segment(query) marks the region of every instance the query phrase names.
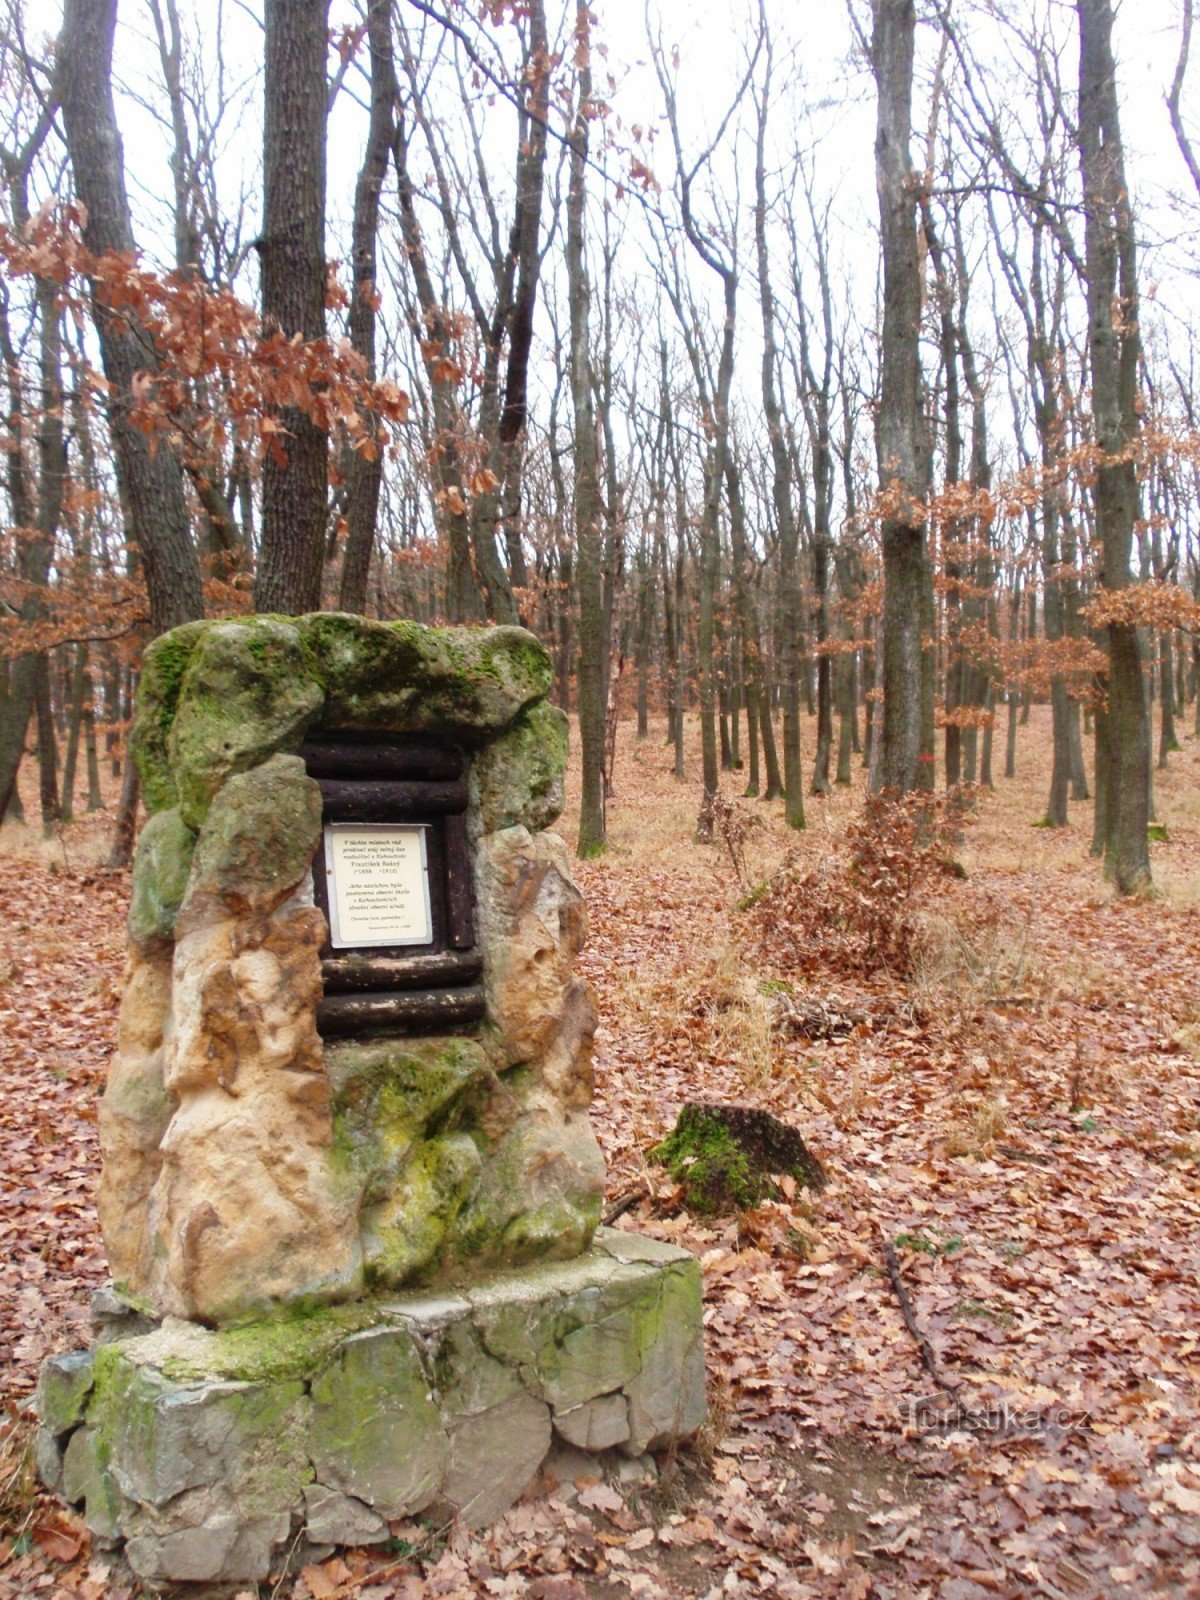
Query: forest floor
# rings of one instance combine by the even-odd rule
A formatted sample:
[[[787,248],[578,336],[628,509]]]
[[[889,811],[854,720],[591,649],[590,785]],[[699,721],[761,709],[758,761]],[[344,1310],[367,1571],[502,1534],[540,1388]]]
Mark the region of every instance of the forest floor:
[[[855,790],[808,801],[808,831],[787,835],[779,804],[745,803],[766,824],[750,832],[743,883],[723,849],[694,842],[699,776],[675,781],[659,723],[642,743],[622,724],[608,854],[577,867],[592,925],[582,964],[601,1011],[594,1121],[608,1158],[610,1199],[644,1194],[617,1223],[681,1243],[701,1258],[705,1283],[711,1421],[644,1489],[565,1485],[524,1502],[485,1535],[402,1527],[391,1553],[349,1551],[257,1592],[284,1600],[478,1595],[555,1600],[705,1596],[979,1597],[1200,1594],[1200,739],[1188,737],[1155,788],[1166,839],[1151,846],[1157,895],[1117,903],[1087,855],[1092,808],[1080,803],[1062,833],[1032,827],[1046,805],[1049,719],[1037,709],[1018,746],[1018,776],[983,798],[958,855],[967,876],[941,882],[921,909],[920,957],[906,982],[886,970],[838,969],[820,944],[743,907],[791,850],[812,869],[832,859],[863,796],[856,762]],[[91,1550],[78,1519],[35,1496],[19,1466],[38,1361],[86,1340],[87,1298],[105,1272],[95,1221],[96,1107],[115,1030],[128,878],[98,870],[103,823],[85,819],[48,844],[11,825],[0,838],[0,1142],[0,1349],[8,1422],[0,1421],[0,1595],[131,1599],[142,1591],[113,1558]],[[755,1103],[796,1125],[832,1179],[820,1197],[795,1192],[738,1219],[693,1218],[667,1175],[645,1159],[686,1098]],[[885,1256],[891,1244],[923,1359]],[[560,828],[573,841],[575,797]]]

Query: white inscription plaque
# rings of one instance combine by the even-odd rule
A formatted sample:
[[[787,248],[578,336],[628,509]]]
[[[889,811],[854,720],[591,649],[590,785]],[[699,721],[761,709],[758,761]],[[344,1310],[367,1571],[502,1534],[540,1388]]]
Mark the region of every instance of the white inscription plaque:
[[[431,944],[433,940],[425,826],[419,825],[362,824],[326,824],[324,834],[332,945],[336,948]]]

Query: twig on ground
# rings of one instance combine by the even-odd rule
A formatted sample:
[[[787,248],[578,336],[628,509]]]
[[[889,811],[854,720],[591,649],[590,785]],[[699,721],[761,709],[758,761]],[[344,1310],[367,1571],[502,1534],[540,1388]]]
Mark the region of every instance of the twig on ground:
[[[898,1258],[893,1245],[884,1237],[882,1245],[891,1283],[901,1308],[906,1327],[917,1347],[923,1366],[933,1380],[944,1392],[957,1397],[961,1386],[944,1377],[928,1340],[917,1323],[901,1273]]]
[[[616,1200],[602,1215],[602,1225],[610,1226],[635,1205],[644,1199],[649,1198],[649,1188],[642,1186],[627,1192]]]

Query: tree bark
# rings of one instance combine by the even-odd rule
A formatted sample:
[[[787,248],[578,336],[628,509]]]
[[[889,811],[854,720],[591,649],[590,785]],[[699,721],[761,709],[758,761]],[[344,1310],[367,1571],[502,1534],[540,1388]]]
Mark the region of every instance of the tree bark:
[[[1134,226],[1123,160],[1111,32],[1112,0],[1077,0],[1080,33],[1079,152],[1083,187],[1093,425],[1101,457],[1096,474],[1094,501],[1103,590],[1117,591],[1129,586],[1133,530],[1138,513],[1138,485],[1130,448],[1138,432],[1139,311]],[[1107,871],[1122,894],[1142,891],[1151,883],[1148,837],[1150,802],[1150,726],[1143,686],[1142,650],[1138,629],[1127,622],[1107,626],[1107,711],[1097,718],[1097,820]],[[1107,794],[1100,799],[1102,768]]]
[[[577,852],[585,857],[603,851],[607,844],[604,788],[605,692],[604,652],[607,643],[603,605],[601,509],[589,337],[590,288],[584,254],[586,186],[591,105],[590,15],[583,0],[577,0],[575,28],[577,71],[575,116],[570,137],[566,246],[570,324],[570,378],[574,418],[574,511],[579,599],[579,643],[578,696],[583,780]]]
[[[391,33],[391,0],[369,0],[367,23],[371,76],[371,101],[367,143],[356,186],[352,230],[352,276],[348,331],[351,345],[364,360],[369,378],[376,377],[376,309],[377,245],[381,195],[394,136],[394,109],[397,93]],[[346,517],[347,529],[338,603],[344,611],[365,612],[370,565],[375,540],[383,465],[376,432],[371,426],[369,449],[354,451],[348,464]]]
[[[329,0],[266,0],[264,78],[264,226],[259,244],[263,330],[309,341],[325,338],[326,257],[325,250],[327,52]],[[283,407],[275,419],[282,432],[273,436],[263,465],[261,538],[254,596],[256,610],[297,614],[320,609],[328,491],[328,435],[300,407]]]
[[[898,793],[931,785],[933,751],[926,747],[923,678],[927,673],[921,623],[929,605],[927,534],[922,502],[929,486],[919,349],[922,286],[917,224],[917,203],[910,153],[915,17],[914,0],[874,0],[872,63],[878,92],[876,166],[880,206],[883,267],[883,313],[877,443],[881,488],[888,500],[882,523],[884,591],[882,630],[882,716],[872,774],[873,788]]]
[[[129,322],[129,312],[111,313],[97,285],[93,285],[93,313],[109,390],[106,402],[119,488],[131,534],[139,550],[149,598],[151,630],[158,633],[203,615],[201,578],[178,461],[169,448],[151,450],[150,441],[130,420],[134,375],[154,366],[154,356]],[[111,79],[117,0],[65,0],[57,57],[56,83],[77,194],[87,211],[83,242],[96,254],[135,251],[125,184],[122,146],[115,115]]]

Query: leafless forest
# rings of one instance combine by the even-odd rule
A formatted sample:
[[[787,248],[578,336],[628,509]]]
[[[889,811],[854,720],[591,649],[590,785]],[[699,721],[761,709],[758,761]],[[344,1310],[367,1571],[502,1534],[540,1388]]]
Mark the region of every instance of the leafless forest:
[[[0,1100],[0,1343],[7,1365],[0,1437],[0,1596],[135,1596],[139,1591],[31,1481],[28,1406],[39,1357],[80,1338],[87,1292],[104,1277],[93,1210],[95,1107],[113,1037],[139,780],[125,753],[142,649],[155,634],[203,616],[334,609],[423,622],[522,624],[547,644],[573,734],[568,828],[593,918],[587,973],[602,1006],[596,1122],[608,1154],[613,1217],[693,1247],[705,1262],[713,1422],[642,1498],[600,1486],[519,1508],[486,1538],[406,1526],[388,1555],[339,1554],[274,1591],[304,1597],[909,1596],[1192,1594],[1200,1582],[1196,1239],[1200,1130],[1200,810],[1200,295],[1200,83],[1189,0],[835,0],[824,17],[784,0],[688,6],[571,0],[3,0],[0,4],[0,885],[0,1025],[7,1062]],[[733,1218],[702,1217],[648,1154],[689,1097],[758,1103],[802,1128],[832,1175],[824,1196],[792,1190]]]

